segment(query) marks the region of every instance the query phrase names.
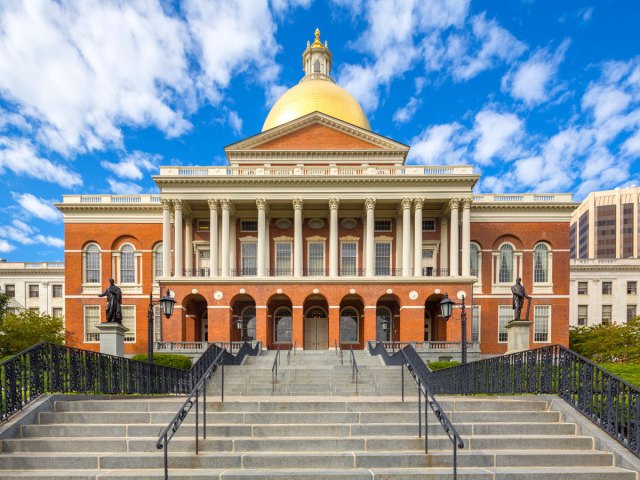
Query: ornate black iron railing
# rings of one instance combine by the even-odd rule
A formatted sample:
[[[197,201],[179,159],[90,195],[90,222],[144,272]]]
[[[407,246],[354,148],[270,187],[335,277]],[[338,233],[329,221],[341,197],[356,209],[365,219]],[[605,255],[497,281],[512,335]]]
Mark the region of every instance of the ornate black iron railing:
[[[490,394],[505,395],[528,394],[557,394],[634,454],[640,457],[640,390],[612,373],[559,344],[473,362],[431,373],[429,377],[429,387],[437,394]]]

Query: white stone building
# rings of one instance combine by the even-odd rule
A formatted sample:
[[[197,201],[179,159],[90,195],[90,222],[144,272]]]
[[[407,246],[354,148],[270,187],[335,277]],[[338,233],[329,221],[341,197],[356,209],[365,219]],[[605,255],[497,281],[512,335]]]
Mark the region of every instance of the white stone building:
[[[0,261],[0,289],[10,297],[9,310],[15,312],[21,309],[31,309],[54,316],[64,317],[64,262],[12,262]]]

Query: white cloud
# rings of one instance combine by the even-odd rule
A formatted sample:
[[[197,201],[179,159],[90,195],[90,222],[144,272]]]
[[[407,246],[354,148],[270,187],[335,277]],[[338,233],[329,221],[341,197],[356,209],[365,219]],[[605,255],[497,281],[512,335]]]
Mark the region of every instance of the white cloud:
[[[551,52],[547,49],[539,49],[525,61],[518,65],[504,76],[502,80],[502,89],[509,92],[513,98],[523,101],[528,106],[536,105],[548,100],[553,93],[559,66],[563,60],[570,42],[565,39],[555,52]]]
[[[583,22],[588,22],[592,18],[595,7],[591,6],[590,7],[586,7],[579,10],[578,13],[579,16]]]
[[[60,212],[50,204],[52,203],[45,199],[37,197],[29,193],[19,194],[13,194],[13,196],[21,207],[29,214],[46,221],[55,222],[59,221],[62,216]]]
[[[414,164],[424,164],[428,165],[441,164],[457,164],[464,163],[463,158],[466,152],[466,147],[467,139],[464,138],[464,131],[461,125],[457,123],[437,125],[425,129],[422,133],[412,140],[408,158],[408,162]]]
[[[640,129],[633,136],[628,138],[623,144],[621,149],[625,155],[640,157]]]
[[[15,247],[8,242],[13,241],[25,245],[42,244],[59,248],[64,246],[64,240],[56,237],[43,235],[35,228],[18,219],[14,219],[10,225],[0,225],[0,251],[12,251]]]
[[[140,151],[135,151],[126,156],[118,162],[101,161],[101,166],[106,169],[111,171],[117,176],[121,178],[140,180],[145,176],[145,172],[155,171],[162,158],[161,155],[147,153]]]
[[[46,236],[39,234],[35,238],[38,243],[57,248],[64,248],[64,240],[60,238],[51,236]]]
[[[56,183],[64,187],[69,188],[82,185],[82,179],[78,173],[69,170],[66,166],[54,163],[38,155],[34,146],[26,140],[0,137],[0,174],[9,169],[17,175],[31,177],[44,181]]]
[[[111,192],[115,194],[139,194],[143,192],[143,188],[139,185],[131,182],[121,182],[116,180],[112,178],[107,178],[107,182],[109,185]]]
[[[615,115],[622,113],[631,103],[632,97],[619,89],[612,86],[594,85],[586,92],[582,99],[582,105],[583,109],[592,111],[596,123],[602,123]]]
[[[4,239],[0,239],[0,252],[5,253],[9,252],[15,249],[15,247],[5,240]]]
[[[489,164],[496,155],[500,155],[504,158],[513,158],[515,153],[519,151],[518,144],[523,131],[523,122],[516,115],[507,113],[500,113],[490,110],[482,110],[475,117],[474,133],[477,138],[475,148],[474,157],[479,164],[484,165]]]
[[[412,119],[421,103],[419,99],[413,96],[407,103],[404,107],[400,108],[394,113],[393,117],[393,121],[397,123],[406,123]]]
[[[236,135],[240,135],[242,133],[243,121],[240,117],[236,111],[229,110],[228,115],[228,122],[232,130]]]

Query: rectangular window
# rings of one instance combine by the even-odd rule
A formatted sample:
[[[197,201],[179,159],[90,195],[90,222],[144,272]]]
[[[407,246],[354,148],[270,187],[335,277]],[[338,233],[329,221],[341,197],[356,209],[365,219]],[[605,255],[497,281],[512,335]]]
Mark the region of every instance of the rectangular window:
[[[575,259],[576,257],[576,237],[577,225],[578,224],[574,223],[570,225],[570,259]]]
[[[292,243],[288,241],[275,242],[275,276],[290,276],[292,271]]]
[[[52,316],[56,318],[62,318],[63,314],[63,309],[61,308],[53,308],[52,311]]]
[[[538,305],[534,307],[534,342],[543,343],[548,343],[550,340],[550,333],[551,307],[548,305]]]
[[[34,313],[39,314],[40,310],[38,307],[33,307],[28,309],[29,311]]]
[[[380,219],[374,221],[374,230],[377,232],[391,232],[392,230],[392,221],[389,219]]]
[[[128,283],[132,284],[135,283],[135,256],[132,251],[128,251],[120,256],[121,267],[120,269],[121,277],[120,281],[123,283]]]
[[[633,305],[627,305],[626,314],[627,312],[627,322],[628,322],[634,319],[637,315],[637,307],[634,303]]]
[[[241,276],[255,276],[257,273],[257,242],[241,242]]]
[[[582,259],[584,258],[588,258],[589,254],[588,248],[589,240],[589,211],[587,211],[581,215],[579,219],[578,246],[578,258]]]
[[[158,342],[162,341],[162,313],[160,305],[154,305],[154,340]]]
[[[203,277],[209,276],[210,272],[210,250],[198,250],[198,276]]]
[[[588,293],[588,282],[578,282],[578,295],[587,295]]]
[[[56,284],[52,286],[52,297],[57,298],[61,298],[63,295],[63,286],[59,284]]]
[[[324,275],[324,242],[308,242],[308,276],[319,276]]]
[[[616,205],[604,205],[596,207],[596,220],[595,225],[596,233],[596,258],[615,258],[616,254]]]
[[[422,228],[423,232],[435,232],[436,228],[436,223],[435,219],[423,219],[422,224]]]
[[[32,284],[28,286],[29,298],[38,298],[39,296],[39,285],[35,284],[36,285]]]
[[[627,294],[630,295],[636,295],[637,293],[637,281],[628,281],[627,284]]]
[[[588,305],[578,305],[578,316],[577,320],[578,326],[586,326],[588,323]]]
[[[355,276],[357,273],[357,242],[351,241],[345,241],[341,243],[341,254],[340,275],[347,276]]]
[[[622,205],[621,239],[622,241],[622,257],[626,258],[633,257],[633,207],[633,203],[627,203]]]
[[[196,223],[196,230],[200,232],[206,232],[210,231],[210,220],[200,219],[198,219]]]
[[[480,327],[481,323],[480,312],[480,306],[475,305],[477,306],[473,306],[472,312],[471,335],[471,342],[480,342]]]
[[[100,339],[99,334],[97,327],[100,323],[100,306],[94,305],[84,305],[84,342],[99,342]]]
[[[602,305],[602,320],[601,320],[603,324],[611,324],[612,316],[612,306],[610,305]]]
[[[506,327],[510,321],[514,318],[514,314],[513,309],[511,305],[500,305],[498,308],[498,343],[507,343],[508,339],[508,331]]]
[[[258,229],[258,224],[257,220],[242,220],[240,223],[242,233],[243,232],[256,232]]]
[[[612,282],[608,281],[604,282],[602,282],[602,294],[605,295],[611,295],[612,293]]]
[[[124,342],[135,343],[136,339],[136,323],[135,306],[131,305],[121,305],[122,317],[122,325],[130,330],[124,334]]]
[[[10,298],[14,298],[15,296],[15,285],[11,284],[7,284],[6,286],[5,284],[5,294]]]
[[[375,242],[375,275],[391,275],[391,242]]]

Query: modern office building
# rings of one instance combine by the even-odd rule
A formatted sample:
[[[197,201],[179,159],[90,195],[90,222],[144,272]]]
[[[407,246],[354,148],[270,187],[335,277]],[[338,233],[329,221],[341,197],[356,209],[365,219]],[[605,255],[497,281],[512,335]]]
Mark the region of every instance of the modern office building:
[[[513,318],[510,287],[519,276],[533,297],[531,345],[568,342],[569,287],[569,219],[576,205],[569,194],[474,194],[479,177],[470,166],[429,166],[405,164],[409,146],[374,132],[358,102],[331,79],[332,55],[318,33],[302,54],[304,77],[273,105],[261,132],[225,148],[227,166],[163,166],[154,178],[160,193],[147,195],[66,195],[58,206],[64,216],[67,329],[86,348],[99,349],[96,325],[104,319],[104,299],[96,298],[112,276],[123,291],[123,320],[128,329],[125,352],[146,352],[148,297],[170,289],[179,303],[171,319],[156,318],[155,338],[169,341],[258,339],[267,349],[294,344],[304,349],[327,349],[338,345],[363,349],[369,340],[426,341],[434,348],[458,348],[461,336],[461,308],[447,321],[441,318],[439,303],[446,293],[457,302],[465,296],[468,336],[482,354],[498,354],[507,351],[507,322]]]
[[[640,188],[634,186],[628,188],[590,193],[573,214],[571,221],[571,326],[582,326],[613,322],[619,324],[626,322],[640,313],[638,309],[639,298],[637,292],[640,275],[640,246],[638,240],[640,229],[638,218],[640,214]]]

